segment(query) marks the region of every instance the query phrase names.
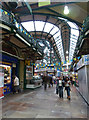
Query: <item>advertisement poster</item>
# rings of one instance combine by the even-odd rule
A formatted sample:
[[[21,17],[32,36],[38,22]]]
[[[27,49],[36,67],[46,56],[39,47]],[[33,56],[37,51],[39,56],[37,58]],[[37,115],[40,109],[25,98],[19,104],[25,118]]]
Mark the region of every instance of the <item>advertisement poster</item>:
[[[3,91],[4,87],[4,72],[2,68],[0,66],[0,99],[4,97],[4,89]]]

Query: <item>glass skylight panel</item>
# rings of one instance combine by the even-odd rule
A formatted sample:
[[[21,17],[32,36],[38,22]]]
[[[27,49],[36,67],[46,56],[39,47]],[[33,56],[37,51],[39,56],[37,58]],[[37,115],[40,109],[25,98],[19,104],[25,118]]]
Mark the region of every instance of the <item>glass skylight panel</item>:
[[[28,21],[30,22],[25,22],[21,23],[24,27],[26,30],[30,32],[31,31],[42,31],[43,30],[43,32],[49,33],[49,31],[51,35],[55,35],[53,37],[56,43],[57,48],[59,51],[60,55],[62,59],[63,62],[64,60],[64,54],[62,45],[62,41],[61,37],[60,30],[58,27],[53,24],[46,22],[46,23],[42,21],[36,21],[32,22],[34,21]],[[40,42],[39,44],[42,46],[44,46],[44,44]],[[47,51],[47,47],[45,51],[44,49],[44,52]],[[34,26],[35,28],[36,29],[34,30]],[[44,30],[42,29],[44,28]]]
[[[50,33],[51,34],[53,35],[54,34],[59,30],[59,28],[55,26]]]
[[[40,46],[42,46],[43,48],[44,44],[40,42],[39,42]]]
[[[70,47],[69,54],[69,58],[70,62],[72,57],[74,57],[73,56],[76,45],[78,38],[79,34],[79,30],[77,30],[78,28],[79,27],[75,24],[71,22],[67,22],[71,28],[70,41]],[[71,58],[70,56],[72,56]],[[74,29],[73,30],[73,28],[74,28]]]
[[[30,32],[30,31],[34,31],[34,26],[33,21],[29,21],[31,22],[23,22],[21,23],[24,27],[26,30]]]
[[[45,22],[41,21],[35,21],[36,32],[37,31],[42,31],[44,26]]]
[[[59,17],[57,18],[67,21],[67,19]]]
[[[71,33],[72,33],[77,36],[79,36],[79,30],[71,29]]]
[[[75,47],[76,43],[71,43],[73,47],[74,45]]]
[[[60,43],[59,40],[55,43],[57,44]]]
[[[61,46],[60,42],[59,44],[58,42],[57,46]]]
[[[62,51],[62,47],[60,47],[57,49],[61,51],[60,52]]]
[[[75,37],[75,38],[79,36],[77,35],[76,35],[74,33],[70,35],[72,36],[70,37]]]
[[[71,39],[73,39],[77,41],[78,37],[72,37],[71,35]]]
[[[57,42],[57,41],[61,42],[61,39],[56,39],[55,42]]]
[[[58,48],[59,51],[60,49],[59,50],[60,46],[57,46]]]
[[[59,39],[56,39],[55,42],[59,41]]]
[[[54,37],[54,39],[58,37],[60,34],[60,32],[56,33],[53,37]]]
[[[55,40],[58,39],[62,38],[59,36],[56,38],[55,39]]]
[[[58,50],[61,50],[62,49],[60,43],[58,46],[57,44]]]
[[[77,25],[71,22],[67,22],[71,28],[75,28],[78,29],[78,27],[76,26]]]
[[[50,45],[50,44],[47,40],[46,42],[48,45],[49,47]]]
[[[44,32],[45,32],[49,33],[51,29],[52,29],[54,25],[50,23],[46,23],[44,30]]]

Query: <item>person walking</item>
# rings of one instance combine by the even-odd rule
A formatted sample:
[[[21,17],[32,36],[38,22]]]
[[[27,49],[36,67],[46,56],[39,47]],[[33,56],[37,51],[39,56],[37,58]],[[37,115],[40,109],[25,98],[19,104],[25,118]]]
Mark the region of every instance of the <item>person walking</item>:
[[[47,88],[47,82],[48,78],[45,74],[43,77],[43,80],[44,90],[48,89]]]
[[[16,75],[15,77],[14,82],[14,88],[16,93],[18,93],[19,89],[19,79]]]
[[[71,75],[70,77],[70,81],[73,87],[73,79]]]
[[[67,99],[71,100],[70,99],[70,87],[71,83],[68,77],[66,77],[65,85],[65,89],[67,92]]]
[[[59,78],[57,76],[56,81],[56,94],[60,93],[59,92]]]
[[[59,79],[59,97],[62,98],[63,98],[63,84],[61,76]]]

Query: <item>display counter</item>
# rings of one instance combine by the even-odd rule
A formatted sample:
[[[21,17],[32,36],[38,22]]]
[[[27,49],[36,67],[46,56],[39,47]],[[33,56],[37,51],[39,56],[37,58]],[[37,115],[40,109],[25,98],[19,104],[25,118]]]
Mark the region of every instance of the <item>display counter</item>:
[[[32,79],[28,79],[26,84],[26,88],[29,88],[34,89],[42,86],[42,81],[41,77],[37,76],[33,76],[33,78]]]
[[[4,94],[10,93],[11,91],[11,66],[7,65],[0,65],[0,66],[2,69],[4,73]]]

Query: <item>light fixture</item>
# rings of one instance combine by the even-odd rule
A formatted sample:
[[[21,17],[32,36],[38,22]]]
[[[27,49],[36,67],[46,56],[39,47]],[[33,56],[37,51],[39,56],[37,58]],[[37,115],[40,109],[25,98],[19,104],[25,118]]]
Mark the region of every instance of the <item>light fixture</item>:
[[[68,59],[68,56],[66,56],[66,59]]]
[[[68,54],[68,51],[66,51],[66,54]]]
[[[65,5],[64,10],[64,14],[67,14],[65,15],[69,14],[69,10],[68,6]]]

